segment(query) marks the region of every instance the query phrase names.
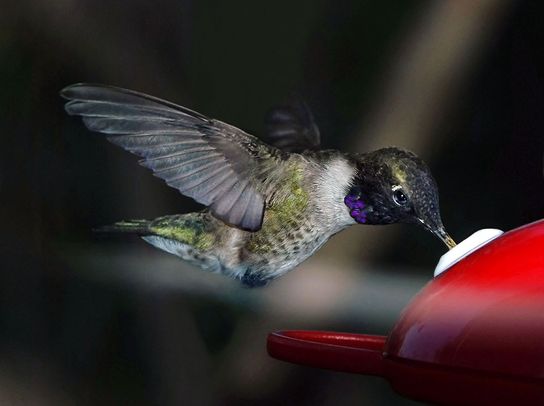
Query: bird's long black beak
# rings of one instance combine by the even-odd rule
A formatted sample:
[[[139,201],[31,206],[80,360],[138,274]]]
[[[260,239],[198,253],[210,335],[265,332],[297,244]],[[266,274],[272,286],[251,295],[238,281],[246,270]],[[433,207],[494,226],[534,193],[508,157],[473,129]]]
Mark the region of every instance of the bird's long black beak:
[[[432,222],[427,222],[420,218],[418,219],[421,224],[425,228],[443,241],[446,246],[450,249],[456,246],[456,243],[450,235],[446,231],[440,220],[433,222],[435,225],[433,226],[428,223]]]
[[[451,249],[456,246],[456,243],[452,238],[445,230],[442,226],[441,228],[431,231],[444,242],[448,248],[449,249]]]

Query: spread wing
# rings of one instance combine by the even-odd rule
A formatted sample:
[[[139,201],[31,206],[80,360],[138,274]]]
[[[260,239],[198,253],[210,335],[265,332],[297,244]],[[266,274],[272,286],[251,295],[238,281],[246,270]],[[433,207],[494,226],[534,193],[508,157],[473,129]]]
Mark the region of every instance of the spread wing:
[[[319,129],[307,104],[298,97],[294,96],[287,103],[270,110],[265,118],[265,129],[267,136],[267,140],[273,145],[285,151],[294,152],[302,152],[305,150],[317,150],[320,146],[320,134]]]
[[[65,107],[68,114],[82,116],[84,123],[90,130],[104,133],[109,141],[143,158],[140,163],[180,192],[209,207],[214,215],[227,223],[248,231],[256,231],[261,228],[264,211],[265,200],[257,184],[257,175],[263,172],[263,162],[270,163],[270,159],[279,159],[280,152],[237,128],[172,103],[147,95],[124,89],[100,85],[76,84],[61,90],[61,96],[69,100]]]

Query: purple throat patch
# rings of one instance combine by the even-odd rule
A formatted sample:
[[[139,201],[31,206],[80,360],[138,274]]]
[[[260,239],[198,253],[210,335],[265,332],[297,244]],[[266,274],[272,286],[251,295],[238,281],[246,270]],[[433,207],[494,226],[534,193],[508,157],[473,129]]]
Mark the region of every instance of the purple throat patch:
[[[344,197],[344,202],[349,209],[350,209],[350,213],[351,217],[355,219],[359,223],[366,223],[367,219],[366,216],[366,212],[364,211],[365,205],[360,196],[351,194]]]

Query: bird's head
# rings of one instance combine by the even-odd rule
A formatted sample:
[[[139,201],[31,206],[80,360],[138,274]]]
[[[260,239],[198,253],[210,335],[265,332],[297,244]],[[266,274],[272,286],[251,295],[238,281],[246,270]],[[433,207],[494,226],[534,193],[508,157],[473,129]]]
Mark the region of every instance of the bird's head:
[[[357,223],[379,225],[397,223],[414,223],[419,224],[442,240],[450,249],[455,246],[455,242],[445,230],[440,215],[437,185],[426,164],[414,154],[397,148],[385,148],[369,153],[356,156],[357,170],[348,193],[345,197],[344,201],[350,212],[351,216]]]

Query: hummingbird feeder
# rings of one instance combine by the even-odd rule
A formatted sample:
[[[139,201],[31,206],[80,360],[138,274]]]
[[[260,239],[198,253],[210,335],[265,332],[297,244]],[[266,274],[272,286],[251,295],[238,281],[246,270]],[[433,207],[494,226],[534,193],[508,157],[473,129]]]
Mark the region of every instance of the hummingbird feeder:
[[[388,380],[395,391],[406,397],[427,402],[450,405],[531,405],[544,404],[544,219],[503,234],[497,230],[481,230],[445,254],[436,269],[435,276],[415,297],[403,311],[398,321],[388,336],[380,336],[317,331],[282,331],[271,333],[268,338],[268,352],[272,357],[293,363],[345,372],[379,376]]]

